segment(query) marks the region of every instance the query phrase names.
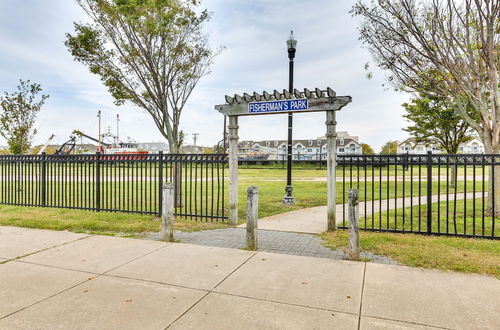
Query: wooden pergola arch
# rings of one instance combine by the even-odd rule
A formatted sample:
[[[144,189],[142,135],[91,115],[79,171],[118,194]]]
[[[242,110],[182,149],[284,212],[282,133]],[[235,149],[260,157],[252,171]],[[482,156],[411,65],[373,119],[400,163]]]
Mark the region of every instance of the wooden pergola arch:
[[[312,90],[305,89],[301,91],[295,89],[292,94],[286,89],[281,93],[275,90],[271,94],[265,91],[261,94],[257,93],[229,96],[225,96],[226,104],[216,105],[215,109],[229,118],[229,220],[230,224],[236,225],[238,218],[238,116],[261,115],[293,112],[297,113],[312,112],[326,112],[327,163],[327,230],[334,230],[336,226],[336,134],[336,113],[353,100],[350,96],[339,96],[330,88],[323,90],[316,88]]]

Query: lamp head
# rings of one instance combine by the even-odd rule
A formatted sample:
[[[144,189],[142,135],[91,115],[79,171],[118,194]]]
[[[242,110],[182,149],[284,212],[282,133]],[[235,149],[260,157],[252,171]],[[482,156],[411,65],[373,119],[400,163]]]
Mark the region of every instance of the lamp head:
[[[292,29],[290,36],[286,42],[287,44],[289,59],[293,59],[295,56],[296,48],[297,44],[297,40],[296,40],[293,35],[293,31]]]

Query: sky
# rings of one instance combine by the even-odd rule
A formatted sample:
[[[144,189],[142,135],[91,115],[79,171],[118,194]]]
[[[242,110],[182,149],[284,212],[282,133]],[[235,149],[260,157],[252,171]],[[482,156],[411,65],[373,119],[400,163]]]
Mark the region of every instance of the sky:
[[[225,103],[224,95],[280,90],[288,88],[288,62],[286,41],[292,29],[298,42],[295,63],[294,87],[298,89],[333,88],[338,95],[350,95],[353,101],[337,114],[337,129],[359,137],[361,141],[370,144],[377,152],[387,140],[403,140],[408,134],[401,129],[406,126],[401,104],[408,101],[410,95],[395,91],[385,85],[385,73],[374,67],[370,55],[358,39],[358,21],[348,13],[354,1],[300,0],[204,0],[200,6],[212,12],[212,18],[205,27],[212,47],[226,47],[216,59],[210,75],[203,78],[195,89],[182,114],[181,129],[187,133],[185,144],[193,144],[193,133],[199,133],[197,145],[212,146],[222,139],[223,116],[214,109],[214,105]],[[97,76],[90,73],[84,65],[75,61],[64,45],[65,33],[73,33],[73,23],[88,20],[81,9],[74,0],[1,0],[0,8],[0,91],[14,92],[20,78],[41,84],[44,93],[51,95],[40,112],[36,127],[38,132],[33,140],[35,144],[43,144],[51,134],[55,134],[54,143],[65,142],[73,130],[77,129],[93,136],[98,136],[97,110],[102,110],[102,123],[104,130],[109,126],[114,134],[116,113],[120,116],[120,137],[142,142],[165,141],[146,112],[131,105],[115,106],[112,98]],[[287,139],[287,114],[269,116],[251,116],[239,117],[239,140],[262,140]],[[323,136],[326,130],[324,113],[294,114],[293,139],[307,139]],[[368,79],[364,63],[370,63],[374,78]],[[6,145],[5,141],[0,136],[0,145]]]

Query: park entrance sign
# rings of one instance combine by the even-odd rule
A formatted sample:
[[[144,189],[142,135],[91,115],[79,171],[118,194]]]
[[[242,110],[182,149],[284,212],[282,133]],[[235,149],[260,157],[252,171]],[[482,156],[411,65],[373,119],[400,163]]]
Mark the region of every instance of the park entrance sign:
[[[284,112],[293,112],[300,111],[308,109],[308,100],[304,98],[305,99],[287,100],[275,101],[253,102],[248,103],[248,113],[261,113]]]
[[[301,91],[294,89],[293,94],[286,89],[281,93],[275,90],[271,94],[264,91],[261,95],[255,92],[251,95],[246,93],[242,95],[225,96],[226,104],[216,105],[215,109],[224,115],[229,117],[229,179],[230,183],[229,210],[229,222],[235,225],[238,221],[238,121],[239,116],[276,114],[281,113],[326,112],[327,163],[327,230],[333,230],[336,226],[336,206],[335,202],[336,190],[336,125],[335,112],[340,110],[352,100],[350,96],[339,96],[330,88],[323,90],[317,88],[313,90],[305,89]]]

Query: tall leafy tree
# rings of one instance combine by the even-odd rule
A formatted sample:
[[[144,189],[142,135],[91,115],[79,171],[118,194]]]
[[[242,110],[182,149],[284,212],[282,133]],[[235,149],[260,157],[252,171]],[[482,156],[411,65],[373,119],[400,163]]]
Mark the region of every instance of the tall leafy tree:
[[[370,145],[366,143],[363,143],[361,144],[362,150],[363,155],[375,155],[375,153],[373,149]]]
[[[402,116],[409,121],[410,125],[403,130],[408,131],[415,139],[415,143],[427,145],[436,145],[442,150],[449,154],[457,154],[460,144],[464,143],[472,139],[471,135],[472,131],[470,127],[462,117],[458,115],[454,106],[450,106],[447,99],[424,94],[420,94],[420,96],[412,99],[410,103],[405,103],[402,105],[406,113]]]
[[[381,151],[380,154],[382,155],[397,154],[398,141],[394,141],[396,140],[392,141],[389,141],[383,146]]]
[[[449,104],[448,99],[421,93],[419,97],[412,99],[410,103],[404,103],[403,106],[406,112],[404,116],[411,124],[404,130],[410,133],[415,139],[415,144],[436,145],[442,150],[449,154],[457,154],[460,144],[464,143],[472,139],[472,130],[465,120],[456,112],[456,107]],[[451,166],[451,179],[449,183],[450,188],[455,188],[457,183],[457,166]],[[475,116],[474,112],[469,110],[470,117]]]
[[[33,138],[36,133],[35,124],[37,116],[49,95],[39,95],[42,90],[41,86],[35,83],[31,83],[30,80],[20,80],[19,84],[16,91],[12,93],[6,92],[0,96],[0,106],[1,110],[0,117],[0,133],[7,141],[9,148],[10,154],[24,154],[28,153],[31,147]]]
[[[457,113],[479,134],[487,153],[500,153],[500,77],[499,73],[500,63],[499,56],[500,46],[500,0],[432,0],[428,1],[412,0],[358,0],[351,10],[353,14],[361,18],[360,39],[372,54],[376,64],[388,73],[388,79],[395,87],[410,91],[423,92],[431,91],[437,96],[450,99],[450,104],[455,104]],[[488,208],[490,212],[494,202],[500,216],[500,176],[490,171],[490,190]],[[467,112],[469,105],[475,113],[473,117]],[[494,171],[500,173],[500,165]]]
[[[221,50],[213,50],[209,47],[207,37],[202,31],[203,24],[210,18],[207,11],[195,12],[200,0],[76,0],[91,20],[92,24],[74,23],[75,34],[66,34],[66,46],[77,61],[85,64],[93,74],[97,74],[114,98],[118,106],[128,101],[148,112],[162,135],[167,139],[171,152],[178,153],[182,138],[179,129],[181,114],[190,95],[201,78],[209,73],[214,58]]]

